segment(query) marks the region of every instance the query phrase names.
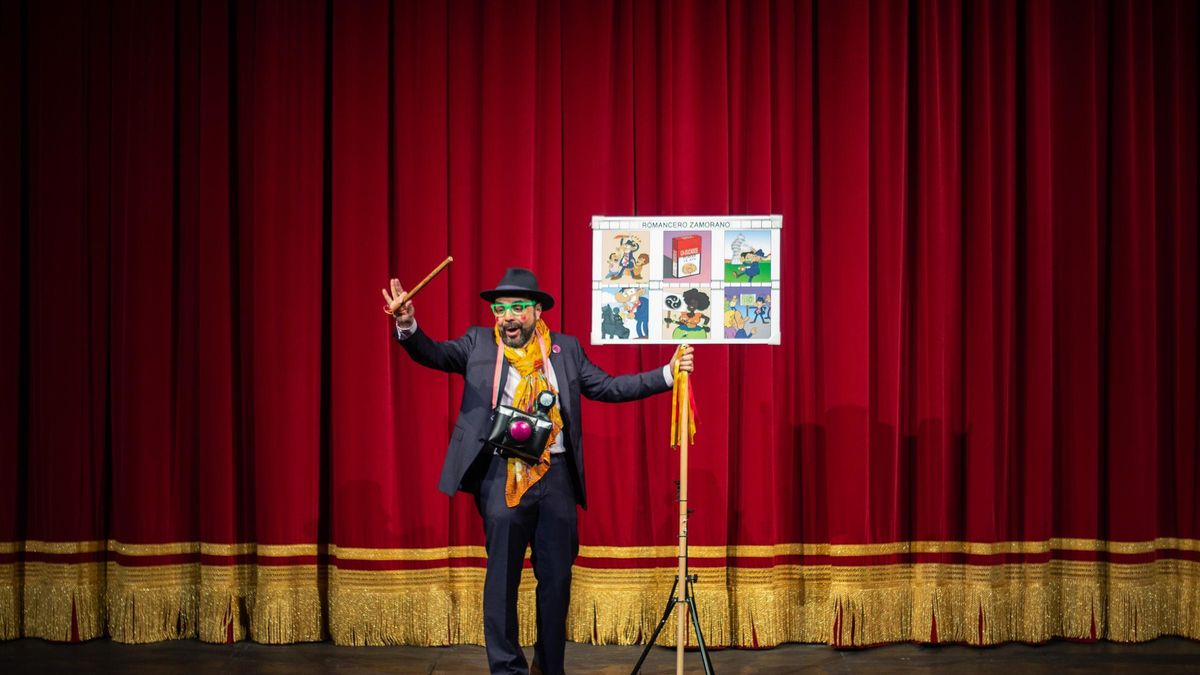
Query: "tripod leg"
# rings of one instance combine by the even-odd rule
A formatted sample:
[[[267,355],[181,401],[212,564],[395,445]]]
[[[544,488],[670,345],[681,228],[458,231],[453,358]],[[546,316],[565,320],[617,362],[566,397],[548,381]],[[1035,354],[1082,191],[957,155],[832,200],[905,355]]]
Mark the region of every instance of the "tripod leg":
[[[706,675],[713,675],[714,673],[711,661],[701,629],[694,596],[694,588],[689,580],[688,589],[687,601],[691,609],[691,613],[692,621],[696,636],[702,661]]]
[[[660,621],[647,642],[630,675],[636,675],[640,670],[642,664],[655,644],[657,638],[666,624],[675,606],[677,601],[675,593],[678,582],[677,576],[671,590],[669,596],[663,615]]]

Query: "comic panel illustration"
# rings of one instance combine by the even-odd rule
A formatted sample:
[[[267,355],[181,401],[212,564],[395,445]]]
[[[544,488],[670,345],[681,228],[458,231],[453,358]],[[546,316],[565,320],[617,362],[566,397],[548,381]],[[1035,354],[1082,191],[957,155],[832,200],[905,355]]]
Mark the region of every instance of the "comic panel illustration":
[[[771,289],[765,287],[731,286],[724,289],[725,308],[724,315],[724,338],[729,339],[769,339],[772,333],[771,314]]]
[[[707,230],[693,231],[668,231],[663,233],[662,262],[662,280],[667,281],[678,280],[688,283],[707,284],[712,278],[711,262],[712,232]]]
[[[710,339],[713,328],[712,323],[712,303],[709,287],[682,287],[664,288],[662,312],[663,322],[663,338],[689,341]]]
[[[649,338],[649,292],[646,286],[605,288],[601,290],[600,317],[601,335],[602,339],[636,340]]]
[[[726,249],[723,254],[724,266],[723,281],[738,283],[770,282],[772,278],[771,269],[773,249],[770,230],[734,230],[726,233],[724,238]]]
[[[641,231],[610,231],[604,235],[598,255],[602,256],[603,282],[607,284],[618,283],[629,283],[648,279],[650,275],[649,233]]]

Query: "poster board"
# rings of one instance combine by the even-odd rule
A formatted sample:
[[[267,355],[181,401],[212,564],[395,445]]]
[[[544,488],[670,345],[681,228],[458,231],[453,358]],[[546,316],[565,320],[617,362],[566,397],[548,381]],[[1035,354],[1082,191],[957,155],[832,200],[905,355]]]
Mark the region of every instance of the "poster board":
[[[784,262],[780,255],[782,215],[760,215],[756,216],[662,217],[592,217],[593,236],[592,259],[593,268],[591,344],[780,344],[780,276]]]

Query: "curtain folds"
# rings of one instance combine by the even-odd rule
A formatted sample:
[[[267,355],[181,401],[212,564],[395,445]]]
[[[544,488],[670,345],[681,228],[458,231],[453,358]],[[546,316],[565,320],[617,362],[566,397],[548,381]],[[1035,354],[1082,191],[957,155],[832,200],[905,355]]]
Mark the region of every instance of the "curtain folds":
[[[435,491],[462,382],[415,365],[391,342],[378,291],[392,275],[411,285],[449,254],[456,260],[416,301],[421,327],[443,340],[492,319],[477,296],[510,266],[530,266],[559,301],[546,318],[552,328],[586,338],[591,321],[591,215],[782,213],[788,307],[781,346],[698,346],[695,382],[700,426],[691,457],[691,558],[702,625],[711,645],[770,646],[794,640],[852,647],[898,641],[989,643],[1065,638],[1134,641],[1170,634],[1200,639],[1200,377],[1196,4],[1185,0],[771,1],[291,1],[22,0],[0,10],[0,222],[0,433],[0,639],[152,641],[193,636],[211,642],[482,643],[483,534],[471,499]],[[627,405],[584,404],[590,507],[582,516],[568,631],[574,641],[627,644],[645,639],[658,620],[674,575],[677,456],[667,448],[669,401],[655,398]],[[589,347],[589,358],[611,372],[646,370],[668,362],[669,346]],[[534,639],[532,571],[526,570],[521,604],[523,640]]]

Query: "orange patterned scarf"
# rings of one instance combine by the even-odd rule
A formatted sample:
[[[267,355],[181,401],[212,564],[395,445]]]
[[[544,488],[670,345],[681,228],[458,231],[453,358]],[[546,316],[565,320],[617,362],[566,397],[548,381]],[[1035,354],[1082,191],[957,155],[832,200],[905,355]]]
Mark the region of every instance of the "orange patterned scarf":
[[[535,327],[534,334],[524,348],[516,349],[503,344],[498,324],[494,330],[496,344],[504,347],[504,356],[519,375],[511,407],[526,412],[533,412],[536,399],[541,392],[548,390],[557,396],[558,392],[553,388],[547,378],[543,362],[551,347],[550,332],[544,321],[539,319]],[[555,441],[563,426],[558,403],[548,412],[554,427],[536,465],[530,466],[517,458],[509,458],[507,464],[506,502],[509,507],[515,507],[520,501],[525,492],[544,476],[550,467],[550,447]]]

